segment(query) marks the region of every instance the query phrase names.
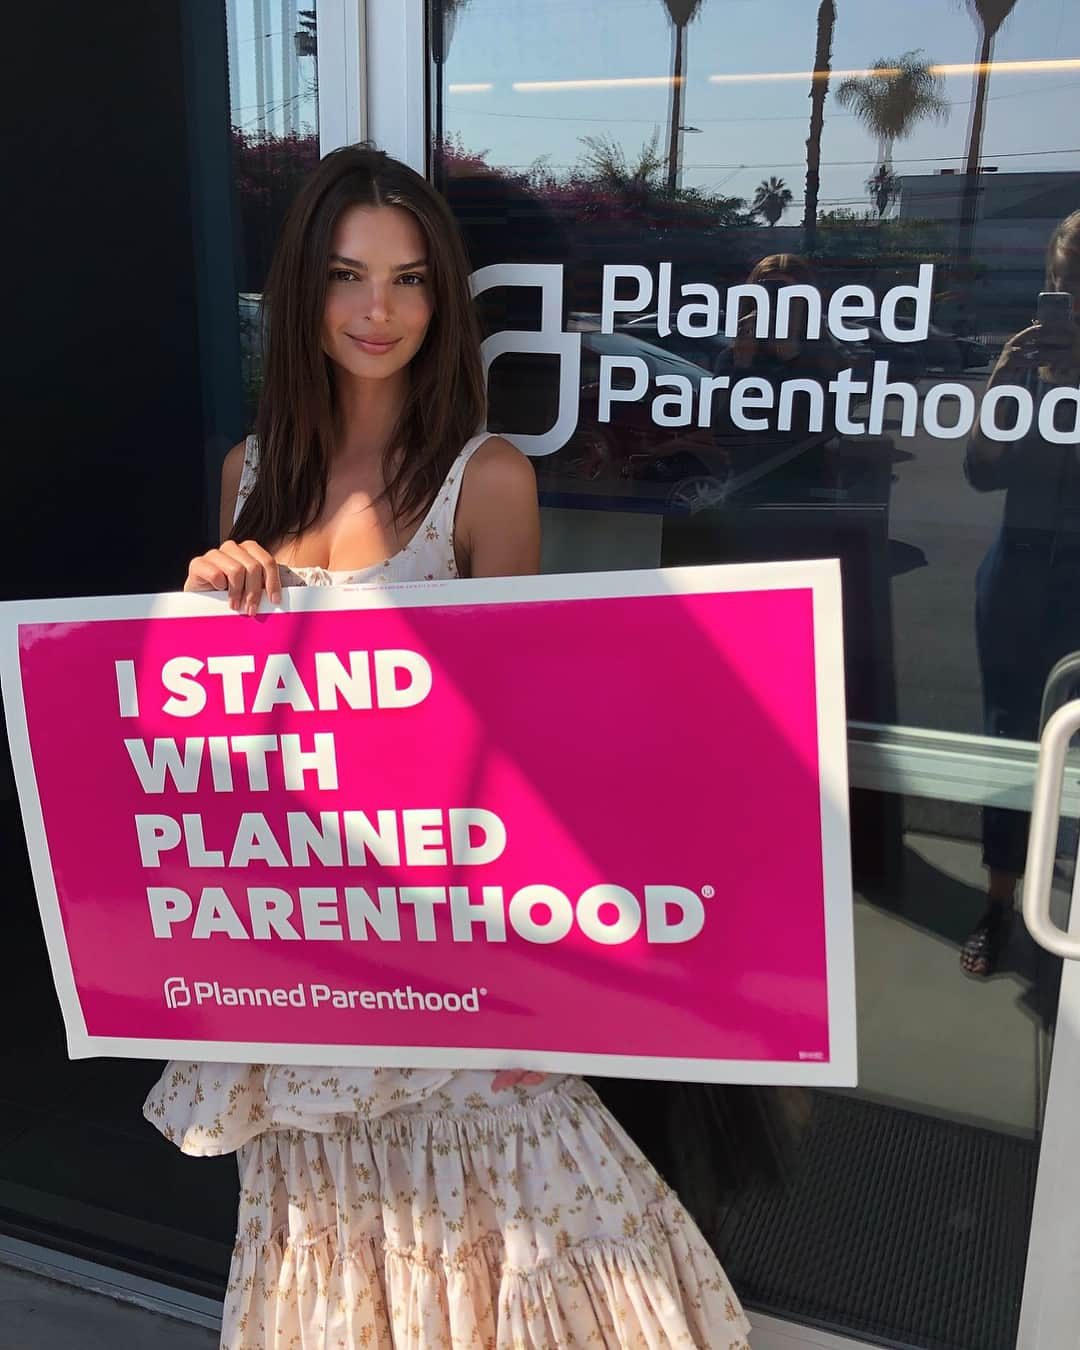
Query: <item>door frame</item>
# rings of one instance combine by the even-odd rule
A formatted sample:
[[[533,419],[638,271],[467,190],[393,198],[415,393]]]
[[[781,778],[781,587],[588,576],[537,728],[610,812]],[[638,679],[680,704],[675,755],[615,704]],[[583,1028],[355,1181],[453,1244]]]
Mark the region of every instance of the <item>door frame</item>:
[[[428,174],[428,76],[425,0],[319,0],[320,145],[322,153],[366,137],[422,174]],[[1080,1117],[1080,962],[1066,962],[1061,984],[1016,1350],[1043,1350],[1072,1343],[1080,1319],[1080,1191],[1076,1122]],[[1012,806],[1029,803],[1036,758],[1031,746],[996,745],[979,737],[942,735],[901,727],[852,728],[853,785],[897,791],[898,773],[918,795],[969,802],[1005,791]],[[752,1314],[754,1350],[874,1350],[867,1342],[771,1316]],[[1075,872],[1070,932],[1080,937],[1080,857]],[[1080,777],[1070,771],[1065,796],[1066,810],[1080,808]],[[340,39],[344,50],[326,50]]]

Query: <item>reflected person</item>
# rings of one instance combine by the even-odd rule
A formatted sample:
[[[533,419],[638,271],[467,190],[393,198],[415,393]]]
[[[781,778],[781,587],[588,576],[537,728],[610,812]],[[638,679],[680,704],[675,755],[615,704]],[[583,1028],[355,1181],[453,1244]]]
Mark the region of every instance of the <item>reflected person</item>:
[[[1080,466],[1077,445],[1049,443],[1038,431],[1038,412],[1043,398],[1056,386],[1078,386],[1080,369],[1080,214],[1078,210],[1060,223],[1053,233],[1047,254],[1046,290],[1063,294],[1059,313],[1049,304],[1039,320],[1008,340],[989,378],[987,390],[1006,384],[1023,386],[1032,394],[1036,413],[1033,431],[1013,443],[989,440],[976,428],[966,449],[965,474],[979,492],[1005,491],[1001,528],[976,574],[976,636],[983,691],[985,732],[989,735],[1026,740],[1037,739],[1044,683],[1057,660],[1080,647]],[[989,806],[983,810],[983,859],[988,875],[987,907],[961,948],[961,968],[973,976],[987,976],[996,972],[1013,913],[1017,885],[1025,866],[1028,820],[1025,813]],[[1055,410],[1054,427],[1063,434],[1075,421],[1076,409],[1066,401]]]
[[[761,286],[768,294],[771,308],[768,336],[757,337],[757,305],[752,301],[741,319],[733,344],[715,363],[714,374],[729,374],[733,381],[752,376],[764,380],[775,391],[771,408],[756,414],[769,421],[768,429],[749,431],[737,427],[726,407],[713,425],[719,444],[735,455],[734,473],[756,479],[798,457],[798,468],[793,476],[805,485],[821,479],[825,469],[824,448],[835,434],[833,397],[827,389],[844,362],[824,328],[820,337],[808,337],[808,302],[796,296],[790,304],[788,333],[782,338],[776,335],[777,304],[781,288],[798,285],[819,290],[813,271],[801,256],[782,252],[762,258],[749,272],[746,283]],[[792,400],[789,427],[779,428],[780,389],[784,382],[795,378],[817,383],[822,391],[823,418],[819,429],[815,428],[810,399],[802,392]]]

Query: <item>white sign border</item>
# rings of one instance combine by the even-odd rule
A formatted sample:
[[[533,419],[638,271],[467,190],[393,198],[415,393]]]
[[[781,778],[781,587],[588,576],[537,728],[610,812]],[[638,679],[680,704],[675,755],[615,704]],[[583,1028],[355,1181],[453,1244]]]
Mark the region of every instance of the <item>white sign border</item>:
[[[290,1043],[200,1041],[101,1037],[88,1034],[68,953],[31,753],[19,663],[19,625],[79,623],[102,620],[208,616],[241,623],[246,617],[230,611],[222,595],[174,593],[0,602],[0,674],[14,770],[39,908],[72,1059],[103,1056],[247,1063],[286,1062],[314,1066],[443,1068],[461,1056],[461,1066],[482,1069],[522,1068],[564,1073],[723,1083],[849,1087],[857,1084],[857,1058],[852,885],[851,881],[840,571],[837,559],[505,578],[285,589],[281,608],[289,612],[538,602],[795,589],[813,591],[817,731],[818,737],[830,1060],[795,1062],[712,1060],[673,1057],[418,1047],[294,1045]]]

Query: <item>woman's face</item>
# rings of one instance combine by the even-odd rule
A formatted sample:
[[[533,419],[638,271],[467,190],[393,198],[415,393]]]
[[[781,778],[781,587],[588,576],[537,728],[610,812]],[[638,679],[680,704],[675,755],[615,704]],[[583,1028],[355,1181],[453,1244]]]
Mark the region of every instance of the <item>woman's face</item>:
[[[385,379],[404,370],[424,342],[433,311],[426,242],[413,214],[395,206],[355,206],[342,213],[336,225],[331,242],[322,332],[322,348],[340,370],[363,379]]]
[[[1073,301],[1073,319],[1080,319],[1080,253],[1068,251],[1059,251],[1055,260],[1050,279],[1052,289],[1070,294]]]
[[[789,359],[798,354],[806,334],[806,307],[800,300],[789,308],[789,324],[788,337],[784,339],[772,338],[768,339],[768,344],[782,359]],[[758,279],[758,284],[762,285],[770,292],[772,303],[772,322],[770,332],[775,324],[775,310],[777,302],[777,294],[781,288],[797,284],[794,278],[780,272],[770,272]]]

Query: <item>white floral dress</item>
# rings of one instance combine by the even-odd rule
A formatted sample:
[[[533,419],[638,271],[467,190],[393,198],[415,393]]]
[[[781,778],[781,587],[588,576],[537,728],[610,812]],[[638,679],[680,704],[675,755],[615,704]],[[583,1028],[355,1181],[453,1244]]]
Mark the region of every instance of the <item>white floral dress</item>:
[[[681,1204],[587,1085],[577,1078],[555,1075],[497,1091],[493,1072],[169,1063],[144,1105],[145,1116],[185,1153],[207,1156],[237,1151],[241,1181],[238,1229],[223,1312],[222,1350],[553,1350],[563,1347],[748,1350],[748,1323],[713,1252]],[[318,585],[456,577],[452,528],[465,464],[485,437],[476,437],[457,458],[428,516],[407,548],[379,566],[348,574],[307,567],[283,571],[283,584]],[[249,438],[236,510],[250,491],[257,471],[257,444]]]

